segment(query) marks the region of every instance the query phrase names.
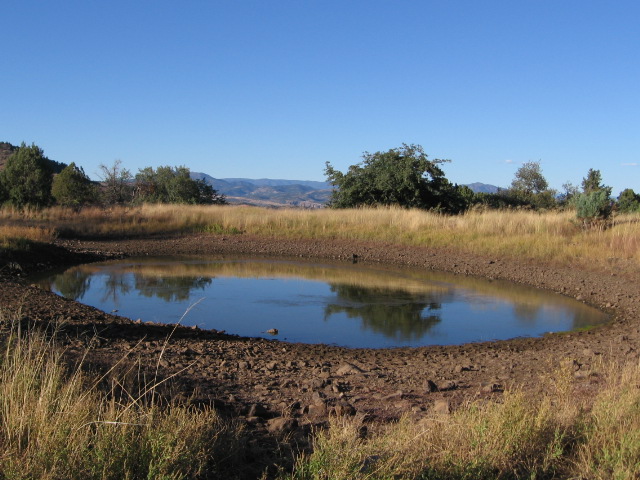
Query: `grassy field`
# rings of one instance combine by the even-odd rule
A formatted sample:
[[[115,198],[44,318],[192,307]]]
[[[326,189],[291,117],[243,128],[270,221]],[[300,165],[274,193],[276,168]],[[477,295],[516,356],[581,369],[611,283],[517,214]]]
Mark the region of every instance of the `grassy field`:
[[[339,210],[326,209],[318,210],[283,209],[278,210],[238,206],[185,206],[152,205],[133,208],[102,209],[89,207],[79,213],[61,208],[28,211],[0,210],[0,245],[7,245],[21,238],[39,241],[47,241],[58,236],[84,238],[111,238],[123,235],[129,237],[168,233],[199,232],[214,234],[253,234],[273,237],[347,239],[440,247],[486,255],[521,258],[587,265],[605,265],[616,259],[632,260],[640,264],[640,214],[617,215],[607,229],[584,230],[575,220],[574,212],[488,211],[474,211],[458,216],[446,216],[423,211],[391,208]]]

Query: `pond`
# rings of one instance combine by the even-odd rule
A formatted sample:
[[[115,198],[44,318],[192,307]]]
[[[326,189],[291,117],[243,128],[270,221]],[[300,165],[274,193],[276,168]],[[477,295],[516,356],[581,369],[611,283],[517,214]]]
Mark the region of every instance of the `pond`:
[[[243,336],[273,338],[293,342],[334,344],[341,346],[375,348],[404,346],[446,345],[540,335],[596,325],[608,321],[604,313],[567,297],[502,281],[494,281],[416,269],[338,262],[309,262],[283,259],[220,257],[146,257],[82,265],[32,281],[62,296],[136,320],[197,326]]]

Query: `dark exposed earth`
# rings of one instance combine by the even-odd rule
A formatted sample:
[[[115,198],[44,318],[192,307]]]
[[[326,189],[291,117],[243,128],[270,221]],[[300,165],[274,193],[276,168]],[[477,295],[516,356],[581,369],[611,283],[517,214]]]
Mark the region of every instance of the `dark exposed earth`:
[[[600,361],[637,362],[640,354],[640,266],[633,260],[611,259],[609,265],[589,268],[511,259],[492,258],[445,250],[351,241],[273,239],[243,235],[191,235],[146,239],[98,241],[60,241],[55,245],[34,249],[27,254],[1,257],[0,303],[4,309],[19,311],[24,321],[58,325],[70,360],[88,354],[84,362],[92,368],[105,369],[119,361],[122,369],[129,365],[141,365],[151,378],[172,378],[163,385],[167,393],[195,404],[212,404],[224,414],[238,418],[261,435],[277,437],[289,433],[305,435],[316,425],[322,425],[330,415],[356,415],[365,422],[386,421],[407,413],[418,418],[433,410],[446,413],[464,401],[479,398],[499,398],[504,389],[518,386],[534,396],[547,390],[550,373],[561,367],[572,369],[578,394],[589,395],[601,387],[597,370]],[[322,345],[299,344],[256,338],[245,338],[188,327],[141,323],[111,315],[32,286],[23,279],[27,273],[75,263],[132,255],[212,254],[216,253],[332,259],[351,262],[355,253],[359,262],[393,264],[517,282],[567,295],[611,314],[609,324],[584,331],[458,346],[385,349],[353,349]]]

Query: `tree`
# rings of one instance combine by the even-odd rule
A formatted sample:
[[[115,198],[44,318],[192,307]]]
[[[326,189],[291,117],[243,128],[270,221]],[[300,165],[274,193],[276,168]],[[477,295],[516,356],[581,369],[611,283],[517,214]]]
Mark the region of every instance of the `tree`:
[[[6,199],[7,201],[8,195],[5,189],[1,180],[1,175],[0,177],[0,205],[5,202]]]
[[[53,178],[52,189],[52,194],[54,198],[59,205],[77,208],[97,201],[98,194],[97,190],[82,168],[75,165],[75,163],[72,163]]]
[[[542,174],[542,171],[539,162],[530,161],[523,164],[517,171],[511,185],[512,190],[523,193],[524,195],[529,196],[543,192],[548,189],[548,182]]]
[[[351,208],[361,206],[388,205],[397,205],[409,208],[436,209],[449,212],[460,208],[456,205],[460,200],[460,194],[457,187],[452,185],[445,177],[440,165],[448,161],[439,159],[429,160],[421,146],[404,144],[399,148],[391,149],[385,152],[363,153],[363,161],[358,164],[350,166],[346,174],[336,170],[326,161],[325,175],[334,188],[329,204],[332,208]]]
[[[609,195],[611,195],[611,188],[606,186],[601,183],[602,181],[601,174],[599,170],[589,169],[586,177],[582,181],[582,185],[583,193],[587,194],[598,191],[608,189],[609,191]]]
[[[4,169],[0,173],[0,181],[5,196],[11,204],[19,208],[29,205],[39,207],[48,206],[52,202],[51,190],[53,173],[51,167],[51,163],[44,155],[43,150],[34,144],[28,146],[23,142],[16,152],[8,158]]]
[[[558,198],[558,202],[561,206],[566,207],[574,204],[576,196],[580,194],[579,188],[570,182],[566,182],[562,185],[563,191]]]
[[[220,195],[209,185],[203,180],[193,180],[190,176],[190,171],[186,166],[174,167],[164,166],[154,169],[150,166],[140,170],[136,177],[136,200],[140,202],[157,203],[198,204],[226,204],[225,196]]]
[[[115,160],[111,167],[101,164],[99,167],[100,171],[99,175],[102,182],[102,202],[108,205],[121,204],[131,202],[133,191],[133,186],[132,182],[133,178],[129,170],[122,168],[122,164],[121,160]]]
[[[583,179],[582,184],[583,192],[576,196],[576,214],[578,219],[581,220],[585,228],[591,228],[595,227],[603,229],[607,226],[607,223],[612,212],[612,202],[610,196],[613,188],[603,185],[600,170],[589,169],[587,176]]]
[[[198,193],[197,204],[206,205],[218,204],[219,205],[225,205],[228,203],[224,194],[218,193],[214,188],[203,179],[197,179],[195,181]]]
[[[532,161],[523,164],[516,172],[510,188],[504,192],[505,196],[511,199],[512,204],[528,205],[537,208],[550,208],[554,207],[556,203],[555,196],[555,191],[548,188],[548,183],[542,173],[540,162]]]
[[[625,213],[636,212],[640,212],[640,194],[636,194],[633,189],[628,188],[623,190],[619,196],[617,201],[618,211]]]

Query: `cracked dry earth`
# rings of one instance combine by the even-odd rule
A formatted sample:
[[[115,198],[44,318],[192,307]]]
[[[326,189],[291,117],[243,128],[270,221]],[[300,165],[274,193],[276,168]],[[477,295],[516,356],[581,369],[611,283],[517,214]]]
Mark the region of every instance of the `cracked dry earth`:
[[[2,258],[5,274],[0,283],[0,305],[21,311],[22,317],[31,321],[60,323],[69,356],[79,358],[88,351],[87,361],[95,368],[107,369],[120,360],[122,365],[142,365],[151,379],[158,372],[163,379],[179,373],[166,384],[168,392],[197,404],[212,404],[223,413],[240,419],[257,432],[267,435],[310,431],[312,426],[324,424],[329,415],[359,415],[366,421],[386,421],[407,413],[418,418],[431,410],[446,412],[468,399],[499,397],[505,388],[517,386],[534,395],[545,391],[550,373],[564,364],[574,371],[578,391],[587,395],[601,387],[594,367],[601,360],[637,363],[640,353],[640,267],[632,261],[612,260],[610,266],[588,269],[485,257],[427,248],[347,241],[271,239],[244,235],[230,236],[194,235],[138,240],[88,241],[62,241],[42,252],[33,252],[22,258]],[[458,346],[385,349],[352,349],[333,346],[288,343],[275,340],[245,338],[192,328],[140,323],[111,315],[28,285],[18,274],[57,266],[126,255],[251,254],[350,261],[356,253],[360,262],[394,264],[506,280],[538,287],[570,296],[608,312],[612,319],[607,325],[587,331]]]

